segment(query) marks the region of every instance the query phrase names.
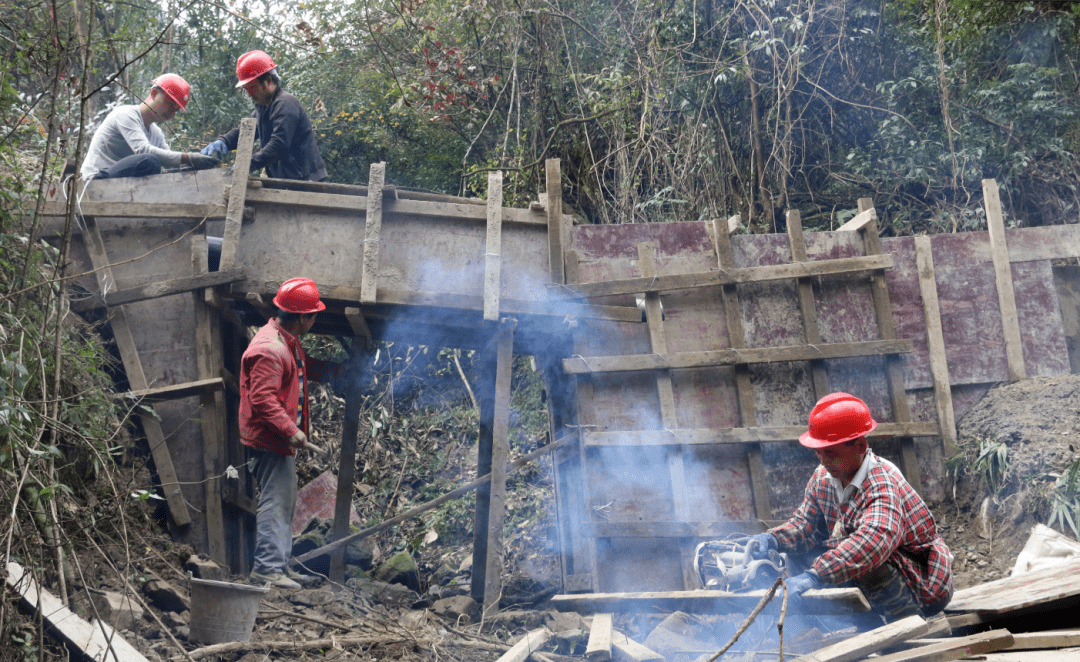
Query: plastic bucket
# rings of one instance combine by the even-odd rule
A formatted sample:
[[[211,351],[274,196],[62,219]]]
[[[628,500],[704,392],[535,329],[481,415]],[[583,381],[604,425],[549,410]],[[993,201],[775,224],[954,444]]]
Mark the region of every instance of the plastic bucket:
[[[189,573],[191,600],[190,635],[192,640],[205,645],[238,641],[250,641],[261,597],[269,591],[269,587],[260,587],[210,580],[195,579]]]

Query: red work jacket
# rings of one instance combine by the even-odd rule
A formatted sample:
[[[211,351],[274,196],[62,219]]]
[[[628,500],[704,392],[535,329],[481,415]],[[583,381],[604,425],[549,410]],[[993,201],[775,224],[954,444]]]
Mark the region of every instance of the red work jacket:
[[[297,424],[300,408],[300,383],[303,376],[303,432],[308,435],[309,419],[307,380],[330,381],[336,364],[306,357],[297,338],[281,328],[273,317],[252,339],[242,357],[239,382],[241,395],[239,411],[240,433],[242,443],[255,449],[291,455],[296,452],[286,441],[300,429]]]

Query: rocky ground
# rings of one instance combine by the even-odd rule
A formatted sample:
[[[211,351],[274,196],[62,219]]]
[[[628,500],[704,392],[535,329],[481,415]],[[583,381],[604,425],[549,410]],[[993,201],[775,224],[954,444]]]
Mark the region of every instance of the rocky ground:
[[[527,631],[544,626],[559,634],[547,647],[554,662],[562,655],[582,655],[587,637],[587,622],[578,616],[551,611],[547,600],[560,589],[549,465],[543,462],[516,479],[508,506],[512,512],[506,541],[505,590],[498,613],[483,619],[475,602],[468,598],[471,557],[471,498],[369,541],[344,586],[321,585],[296,591],[272,589],[261,599],[251,641],[204,648],[191,639],[192,620],[203,617],[188,590],[187,572],[207,579],[249,584],[246,578],[232,576],[162,536],[137,536],[135,544],[104,550],[112,565],[127,570],[118,574],[103,560],[82,567],[89,591],[74,591],[73,610],[89,618],[96,608],[103,618],[116,622],[121,636],[151,660],[207,659],[254,662],[271,658],[363,660],[369,659],[494,661]],[[949,464],[955,496],[933,506],[941,531],[955,555],[956,586],[960,589],[1007,575],[1033,524],[1049,521],[1055,494],[1067,495],[1059,478],[1076,456],[1072,439],[1080,430],[1080,376],[1033,379],[996,388],[959,423],[961,456]],[[385,434],[373,440],[383,451],[370,452],[357,502],[362,520],[370,523],[440,494],[446,485],[467,482],[476,453],[459,433],[473,424],[467,409],[449,417],[412,418],[408,434],[395,435],[400,418],[387,417]],[[620,620],[616,625],[640,641],[661,621],[661,616]],[[399,467],[403,443],[411,445],[416,456],[437,459],[422,471]],[[518,420],[516,451],[535,448],[539,428],[531,431]],[[300,470],[308,481],[325,467],[314,459]],[[316,437],[332,447],[333,416]],[[109,595],[136,594],[131,609]],[[434,492],[425,490],[425,481],[439,484]]]

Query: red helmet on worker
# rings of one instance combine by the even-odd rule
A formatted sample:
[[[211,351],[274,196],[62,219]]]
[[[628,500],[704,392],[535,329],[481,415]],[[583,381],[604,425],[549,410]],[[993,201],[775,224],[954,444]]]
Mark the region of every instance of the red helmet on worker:
[[[261,50],[255,50],[244,54],[237,61],[236,71],[238,82],[235,87],[240,88],[255,80],[260,76],[276,68],[275,64],[269,55],[265,52]]]
[[[186,106],[190,98],[190,85],[179,75],[172,73],[167,73],[161,75],[152,81],[152,85],[163,90],[168,97],[186,112]]]
[[[809,430],[800,436],[799,441],[803,446],[813,449],[820,449],[844,443],[866,435],[873,431],[877,425],[864,401],[848,393],[836,392],[821,398],[815,406],[809,417]]]
[[[313,280],[306,278],[299,277],[287,280],[281,286],[272,302],[281,310],[293,313],[308,314],[325,310],[326,306],[320,300],[318,288]]]

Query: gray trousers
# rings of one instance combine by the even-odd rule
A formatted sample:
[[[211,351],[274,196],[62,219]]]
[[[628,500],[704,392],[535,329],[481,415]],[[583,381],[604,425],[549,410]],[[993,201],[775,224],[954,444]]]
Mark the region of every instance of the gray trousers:
[[[250,467],[259,490],[256,520],[256,540],[253,571],[265,574],[285,572],[292,553],[292,542],[291,524],[295,511],[297,496],[297,480],[295,456],[249,449]]]

